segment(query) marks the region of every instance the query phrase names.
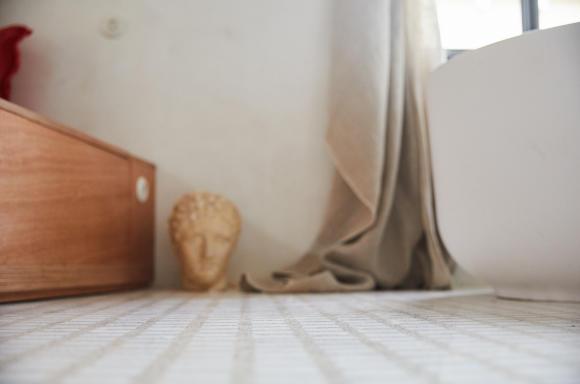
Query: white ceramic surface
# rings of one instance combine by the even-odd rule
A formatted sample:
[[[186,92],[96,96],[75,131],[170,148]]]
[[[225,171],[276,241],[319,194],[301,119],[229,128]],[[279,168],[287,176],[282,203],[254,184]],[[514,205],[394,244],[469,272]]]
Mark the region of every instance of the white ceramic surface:
[[[580,23],[541,31],[532,32],[471,52],[462,54],[436,70],[431,77],[428,96],[437,212],[440,229],[444,242],[456,260],[469,272],[493,285],[499,296],[527,299],[580,301]]]

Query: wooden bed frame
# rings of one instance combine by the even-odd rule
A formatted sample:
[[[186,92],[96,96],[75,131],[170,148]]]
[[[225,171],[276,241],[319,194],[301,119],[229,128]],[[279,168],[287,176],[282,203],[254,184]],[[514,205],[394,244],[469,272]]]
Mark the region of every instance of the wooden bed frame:
[[[137,158],[122,150],[77,131],[49,121],[39,115],[0,99],[0,302],[70,295],[146,286],[153,280],[155,169],[153,164]]]

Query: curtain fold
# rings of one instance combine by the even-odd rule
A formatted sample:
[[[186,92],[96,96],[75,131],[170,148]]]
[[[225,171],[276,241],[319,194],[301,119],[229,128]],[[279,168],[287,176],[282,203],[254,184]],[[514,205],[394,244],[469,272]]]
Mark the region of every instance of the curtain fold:
[[[426,77],[443,59],[439,41],[436,15],[433,0],[398,1],[376,0],[339,0],[334,3],[331,91],[331,111],[327,137],[328,148],[336,170],[323,223],[316,241],[309,252],[296,264],[265,279],[242,275],[242,288],[249,291],[278,292],[304,292],[355,291],[375,289],[416,288],[436,289],[449,287],[450,282],[450,259],[440,240],[435,223],[428,131],[424,101]]]

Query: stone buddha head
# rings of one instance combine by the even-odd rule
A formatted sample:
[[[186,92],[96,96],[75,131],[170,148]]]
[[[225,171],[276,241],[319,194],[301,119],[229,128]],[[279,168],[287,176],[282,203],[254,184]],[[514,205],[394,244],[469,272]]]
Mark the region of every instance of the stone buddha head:
[[[229,259],[237,243],[241,226],[241,220],[237,208],[233,203],[221,196],[206,192],[193,192],[180,198],[174,208],[169,220],[170,234],[174,249],[180,259],[182,284],[185,289],[196,291],[219,291],[227,288],[226,273]]]

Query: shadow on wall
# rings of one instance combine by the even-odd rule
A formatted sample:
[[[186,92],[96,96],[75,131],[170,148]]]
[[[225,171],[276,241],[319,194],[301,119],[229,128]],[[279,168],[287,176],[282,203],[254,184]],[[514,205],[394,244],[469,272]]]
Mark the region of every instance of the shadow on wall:
[[[157,167],[157,194],[167,198],[160,199],[158,198],[156,202],[156,230],[157,234],[155,248],[155,283],[157,286],[170,287],[176,287],[179,283],[176,278],[180,273],[178,260],[172,249],[171,243],[168,230],[168,218],[173,207],[173,203],[189,188],[189,184],[185,180],[161,167]]]

